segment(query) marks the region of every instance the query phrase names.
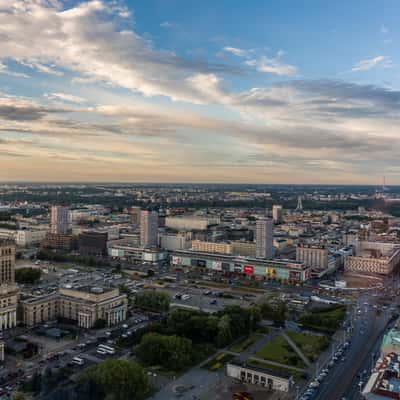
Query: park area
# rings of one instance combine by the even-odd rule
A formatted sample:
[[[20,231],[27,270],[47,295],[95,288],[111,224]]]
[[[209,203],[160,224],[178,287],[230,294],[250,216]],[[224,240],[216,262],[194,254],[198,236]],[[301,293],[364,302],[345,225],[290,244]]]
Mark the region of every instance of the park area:
[[[328,333],[334,333],[339,328],[343,321],[345,317],[346,313],[346,306],[342,305],[330,305],[332,306],[317,308],[313,309],[302,315],[299,320],[299,324],[306,328],[317,331]]]
[[[288,343],[283,336],[277,336],[269,342],[260,350],[255,354],[256,357],[265,360],[273,361],[282,364],[299,368],[304,368],[304,364],[302,360]]]
[[[312,362],[316,360],[322,351],[323,352],[329,345],[330,341],[326,336],[320,335],[306,334],[306,333],[290,331],[286,333],[293,341],[305,356],[309,360]]]

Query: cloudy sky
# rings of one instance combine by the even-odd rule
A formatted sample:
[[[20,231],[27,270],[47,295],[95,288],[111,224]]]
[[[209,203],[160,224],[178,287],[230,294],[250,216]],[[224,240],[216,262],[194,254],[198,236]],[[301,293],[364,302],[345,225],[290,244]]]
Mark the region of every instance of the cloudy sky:
[[[383,174],[389,184],[400,184],[400,3],[396,0],[277,1],[195,0],[0,0],[0,180],[68,181],[319,183],[381,183]]]

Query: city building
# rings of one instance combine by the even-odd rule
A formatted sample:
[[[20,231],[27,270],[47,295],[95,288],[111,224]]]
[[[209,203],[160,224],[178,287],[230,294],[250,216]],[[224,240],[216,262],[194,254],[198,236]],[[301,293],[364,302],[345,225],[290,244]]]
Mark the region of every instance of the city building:
[[[345,271],[387,275],[394,271],[400,264],[400,244],[381,242],[361,241],[355,248],[356,255],[346,257],[344,266]]]
[[[226,275],[231,275],[235,276],[240,275],[259,280],[272,280],[284,282],[304,282],[311,278],[311,268],[307,267],[303,263],[291,260],[271,260],[230,255],[225,254],[213,253],[197,252],[189,250],[183,251],[172,251],[170,257],[170,263],[172,267],[188,270],[198,270],[202,272],[209,272]]]
[[[131,206],[130,213],[131,219],[131,223],[135,225],[140,225],[141,219],[141,208],[136,206],[132,207]]]
[[[328,260],[329,252],[327,247],[323,245],[309,245],[302,243],[297,246],[296,251],[296,260],[303,262],[308,266],[313,268],[317,270],[326,270],[328,267]]]
[[[283,218],[283,209],[281,205],[273,205],[272,208],[272,214],[273,222],[276,224],[278,224],[282,222]]]
[[[229,243],[217,242],[212,242],[197,240],[193,240],[192,243],[192,247],[191,247],[193,251],[204,252],[212,253],[231,254],[231,246]]]
[[[45,237],[41,244],[42,247],[46,248],[64,250],[70,250],[73,246],[73,242],[74,238],[72,234],[61,234],[49,232],[47,232]]]
[[[14,241],[1,239],[0,242],[0,331],[15,327],[17,322],[17,309],[18,295],[19,293],[18,288],[15,283],[15,252],[16,250]]]
[[[103,256],[107,254],[107,246],[108,234],[100,232],[92,231],[88,231],[80,234],[78,240],[78,247],[79,253],[83,256],[92,256],[99,257]]]
[[[104,320],[107,326],[111,326],[119,323],[126,319],[127,307],[128,303],[126,295],[120,293],[118,288],[88,287],[72,288],[62,287],[55,293],[38,297],[30,297],[20,301],[20,310],[23,324],[28,327],[33,327],[46,321],[62,318],[69,320],[76,321],[78,326],[84,328],[93,328],[98,320]]]
[[[180,232],[176,233],[170,232],[164,232],[159,234],[160,247],[166,250],[182,250],[190,248],[192,243],[192,236],[191,232]]]
[[[70,225],[69,208],[62,206],[52,206],[50,212],[51,213],[50,218],[50,232],[53,234],[61,234],[61,235],[69,233],[70,229]]]
[[[141,246],[144,247],[156,247],[158,244],[158,213],[155,211],[146,211],[141,212],[140,232]]]
[[[241,241],[237,240],[239,241],[232,241],[230,242],[231,250],[231,254],[236,255],[238,255],[248,257],[256,257],[256,243],[247,241]]]
[[[172,229],[180,231],[187,230],[189,231],[194,230],[205,230],[209,227],[213,225],[217,225],[220,223],[220,219],[217,217],[210,217],[188,216],[174,216],[172,217],[166,217],[165,226]]]
[[[370,377],[362,391],[363,398],[367,400],[385,400],[400,399],[400,355],[395,353],[390,353],[378,360],[378,361]]]
[[[256,234],[255,238],[256,244],[256,257],[259,258],[272,259],[274,255],[273,252],[273,220],[271,219],[263,218],[256,221]]]
[[[226,370],[227,376],[244,383],[247,383],[264,387],[271,391],[290,392],[294,385],[294,381],[292,376],[283,372],[278,372],[275,370],[270,370],[266,368],[256,367],[233,361],[226,364]]]

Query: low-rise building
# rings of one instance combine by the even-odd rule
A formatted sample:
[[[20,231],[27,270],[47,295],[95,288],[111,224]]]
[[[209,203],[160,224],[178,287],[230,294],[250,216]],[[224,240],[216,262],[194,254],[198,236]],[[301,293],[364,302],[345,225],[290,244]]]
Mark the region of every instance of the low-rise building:
[[[177,251],[171,252],[170,263],[174,268],[190,269],[207,270],[211,272],[229,275],[244,275],[250,278],[258,279],[273,280],[285,282],[304,282],[311,278],[311,269],[299,261],[276,259],[271,260],[237,256],[224,254],[199,252],[188,250],[186,251]]]
[[[263,368],[256,367],[236,362],[229,362],[226,367],[227,376],[240,381],[246,383],[262,386],[271,391],[289,392],[295,384],[291,375],[270,370]]]
[[[127,307],[127,295],[121,294],[117,288],[88,287],[74,288],[63,287],[59,289],[57,293],[50,294],[44,296],[27,298],[20,301],[20,313],[23,324],[29,327],[35,326],[46,321],[52,320],[56,318],[63,318],[77,322],[78,326],[84,328],[93,328],[97,320],[104,320],[108,326],[114,325],[126,319]]]
[[[345,271],[387,275],[389,274],[400,265],[400,245],[392,243],[385,243],[365,241],[361,241],[357,247],[356,245],[356,255],[345,257]]]

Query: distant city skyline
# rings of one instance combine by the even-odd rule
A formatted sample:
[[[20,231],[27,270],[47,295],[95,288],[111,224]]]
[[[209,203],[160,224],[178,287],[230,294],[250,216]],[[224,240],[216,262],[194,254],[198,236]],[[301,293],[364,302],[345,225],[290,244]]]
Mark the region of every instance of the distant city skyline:
[[[400,4],[396,1],[313,1],[298,3],[292,1],[268,2],[257,0],[251,2],[176,0],[98,0],[86,1],[64,0],[0,0],[0,181],[75,182],[152,182],[362,184],[381,185],[385,175],[387,185],[400,184],[398,157],[400,150],[400,82],[398,49]]]

